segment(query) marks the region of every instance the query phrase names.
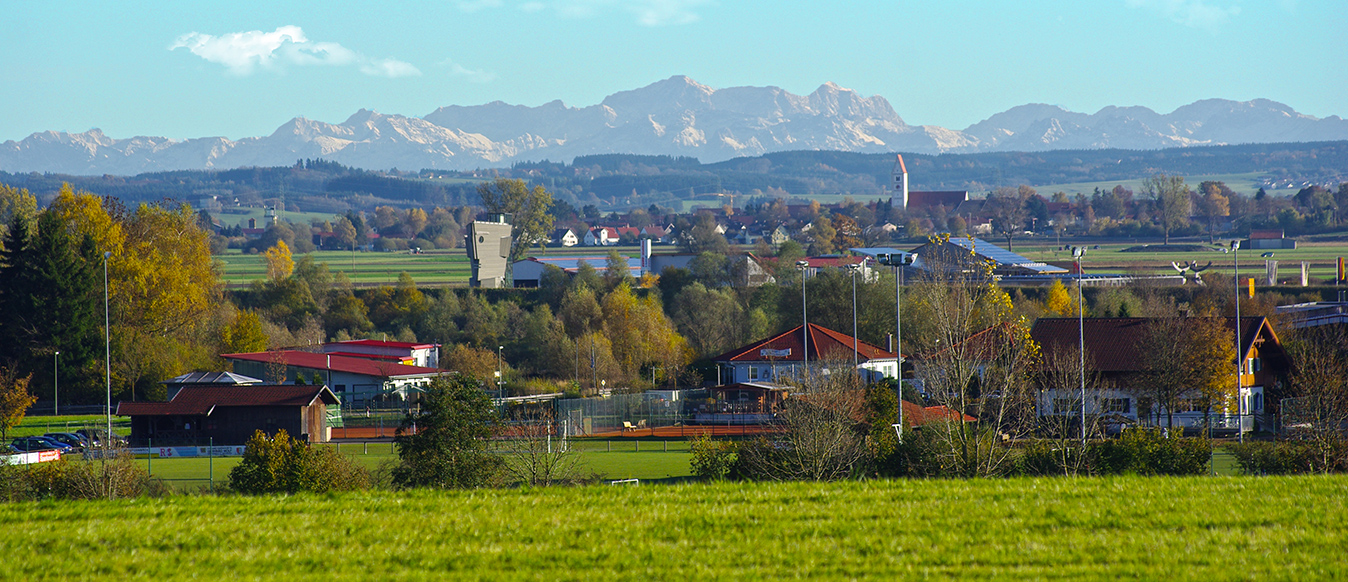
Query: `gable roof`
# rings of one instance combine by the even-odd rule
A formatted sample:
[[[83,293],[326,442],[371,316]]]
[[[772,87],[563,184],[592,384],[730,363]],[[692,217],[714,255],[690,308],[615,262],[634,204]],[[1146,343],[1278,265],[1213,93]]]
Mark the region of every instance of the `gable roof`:
[[[1141,348],[1148,324],[1156,318],[1085,318],[1079,330],[1077,318],[1039,318],[1031,329],[1031,337],[1039,343],[1046,358],[1056,351],[1063,353],[1076,350],[1083,338],[1086,352],[1094,361],[1096,370],[1102,372],[1138,372],[1146,369],[1146,357]],[[1290,361],[1282,349],[1275,333],[1265,317],[1241,317],[1240,322],[1242,360],[1248,357],[1257,340],[1262,339],[1270,348],[1269,353],[1261,354],[1284,366],[1290,366]],[[1224,325],[1234,336],[1236,317],[1221,318]]]
[[[907,208],[912,209],[925,207],[932,208],[939,206],[944,206],[948,209],[953,209],[961,203],[968,199],[968,191],[917,191],[909,190],[908,195]]]
[[[419,343],[381,340],[365,339],[358,339],[325,343],[324,346],[333,346],[354,345],[370,347],[382,347],[404,349],[428,349],[436,347],[439,344],[429,343]]]
[[[267,363],[278,361],[288,366],[317,370],[324,370],[387,378],[409,378],[437,376],[447,372],[441,369],[378,361],[363,357],[353,357],[289,350],[265,352],[222,354],[223,359]]]
[[[120,402],[115,413],[120,416],[209,415],[218,407],[306,407],[319,402],[329,405],[339,404],[340,400],[326,386],[290,385],[269,385],[265,386],[184,386],[169,402]]]
[[[729,363],[752,362],[797,362],[803,360],[804,335],[801,325],[786,332],[716,356],[712,361]],[[829,358],[850,360],[853,349],[853,337],[815,324],[809,324],[809,359],[813,361]],[[873,360],[895,360],[895,354],[867,342],[859,341],[856,343],[858,362],[863,363]]]

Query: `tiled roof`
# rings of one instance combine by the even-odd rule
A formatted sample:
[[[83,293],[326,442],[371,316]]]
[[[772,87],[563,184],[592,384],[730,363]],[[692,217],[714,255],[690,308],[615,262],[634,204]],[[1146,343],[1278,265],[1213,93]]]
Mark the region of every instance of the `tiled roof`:
[[[905,423],[912,428],[917,428],[930,423],[952,420],[958,418],[964,422],[974,422],[976,419],[969,415],[960,413],[950,408],[943,406],[932,406],[926,407],[904,400],[902,402]]]
[[[1031,337],[1041,345],[1041,353],[1046,357],[1051,357],[1053,353],[1075,352],[1084,335],[1085,352],[1095,363],[1095,369],[1102,372],[1134,372],[1145,370],[1145,360],[1141,348],[1150,318],[1085,318],[1078,329],[1078,318],[1039,318],[1031,329]],[[1263,332],[1276,343],[1277,339],[1264,317],[1241,317],[1242,354],[1247,358],[1256,338]],[[1235,317],[1227,317],[1222,324],[1235,335]],[[1281,360],[1286,359],[1280,348],[1266,355]]]
[[[712,359],[717,362],[741,362],[768,361],[785,362],[802,361],[804,337],[801,325],[793,329],[773,337],[724,353]],[[851,360],[853,353],[853,337],[814,324],[810,324],[809,349],[809,358],[815,361],[826,359]],[[858,341],[856,346],[858,361],[863,363],[873,359],[895,359],[895,354],[867,342]],[[765,355],[765,349],[770,354],[779,353],[784,355]]]
[[[914,191],[910,190],[908,194],[908,208],[944,206],[948,209],[953,209],[968,198],[968,191]]]
[[[327,370],[387,378],[429,376],[443,374],[444,370],[433,368],[377,361],[363,357],[351,357],[287,350],[280,351],[227,354],[220,355],[225,359],[268,363],[277,359],[288,366],[318,370]]]
[[[187,386],[178,391],[172,400],[167,402],[120,402],[116,412],[118,416],[164,415],[209,415],[216,407],[308,406],[320,401],[325,404],[339,404],[340,402],[330,390],[323,386],[291,385],[272,385],[268,386]]]

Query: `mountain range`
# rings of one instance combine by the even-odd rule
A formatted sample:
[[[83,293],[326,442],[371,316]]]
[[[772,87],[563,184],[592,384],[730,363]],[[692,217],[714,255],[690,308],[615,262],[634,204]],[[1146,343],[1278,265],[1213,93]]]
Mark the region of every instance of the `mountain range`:
[[[295,117],[267,136],[231,140],[221,137],[176,140],[160,137],[110,138],[97,129],[81,133],[46,131],[0,144],[0,171],[129,175],[158,171],[291,165],[298,159],[325,159],[360,168],[469,170],[546,159],[565,162],[582,155],[617,153],[691,156],[705,162],[790,150],[828,150],[858,152],[960,153],[1078,149],[1122,149],[1141,150],[1210,145],[1348,140],[1348,121],[1335,116],[1321,119],[1299,113],[1284,104],[1262,99],[1243,102],[1218,99],[1201,100],[1164,115],[1143,107],[1107,107],[1093,114],[1073,112],[1049,104],[1020,105],[961,130],[906,124],[883,96],[865,97],[830,82],[803,97],[776,87],[738,87],[715,89],[677,75],[642,88],[612,94],[596,105],[577,108],[555,101],[533,107],[494,102],[482,105],[442,107],[420,118],[360,110],[338,125]]]

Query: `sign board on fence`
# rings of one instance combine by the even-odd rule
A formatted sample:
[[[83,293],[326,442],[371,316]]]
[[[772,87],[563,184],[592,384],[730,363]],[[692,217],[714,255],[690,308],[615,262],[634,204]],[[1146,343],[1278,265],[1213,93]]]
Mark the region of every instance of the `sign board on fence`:
[[[128,449],[133,455],[152,455],[162,458],[191,457],[200,457],[215,456],[219,457],[236,456],[243,456],[245,445],[232,445],[230,446],[200,447],[174,447],[134,448]]]
[[[0,455],[0,464],[7,464],[18,465],[54,461],[59,460],[61,455],[59,451],[49,451],[28,452],[9,455]]]

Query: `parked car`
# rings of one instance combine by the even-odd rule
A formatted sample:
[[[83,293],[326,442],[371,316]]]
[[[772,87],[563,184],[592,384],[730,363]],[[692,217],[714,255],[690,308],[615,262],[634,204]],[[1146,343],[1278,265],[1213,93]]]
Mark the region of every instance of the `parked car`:
[[[67,445],[41,437],[34,436],[17,438],[10,445],[21,452],[31,452],[51,450],[56,450],[64,453],[72,449]]]
[[[87,446],[85,440],[77,434],[71,433],[47,433],[42,437],[65,444],[76,450],[76,452],[81,451]]]
[[[99,447],[103,446],[103,436],[108,432],[102,429],[81,429],[74,432],[86,441],[92,447]],[[122,446],[126,444],[125,440],[114,432],[111,439],[111,445],[115,447]]]

